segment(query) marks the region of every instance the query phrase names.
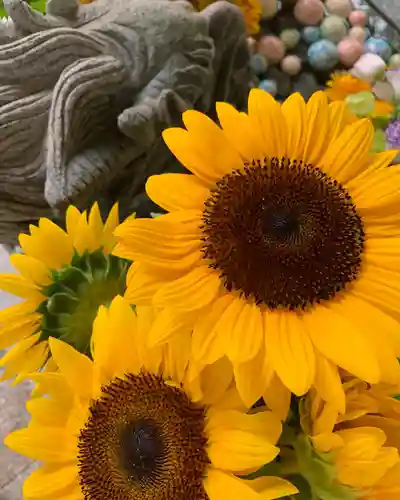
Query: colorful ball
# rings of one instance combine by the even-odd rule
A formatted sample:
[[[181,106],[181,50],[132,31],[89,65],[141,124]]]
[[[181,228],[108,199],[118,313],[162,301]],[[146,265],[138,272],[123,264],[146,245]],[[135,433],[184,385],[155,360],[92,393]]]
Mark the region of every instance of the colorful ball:
[[[306,26],[302,31],[301,35],[305,43],[309,45],[321,39],[322,37],[321,29],[319,27],[313,26]]]
[[[379,56],[386,61],[388,61],[392,54],[392,50],[390,46],[384,39],[376,37],[371,37],[365,42],[364,47],[365,52],[375,54]]]
[[[260,75],[265,73],[267,71],[268,67],[268,63],[266,59],[262,54],[256,53],[250,59],[250,66],[256,75]]]
[[[287,55],[281,62],[281,69],[287,74],[291,76],[293,76],[299,74],[301,70],[302,66],[302,62],[300,57],[295,55]]]
[[[282,41],[287,49],[292,49],[299,43],[300,39],[300,32],[296,29],[284,29],[280,34],[279,36]]]
[[[262,54],[266,58],[269,63],[275,64],[281,61],[285,54],[286,50],[285,46],[283,42],[279,37],[273,36],[268,35],[261,38],[258,45],[258,52]]]
[[[325,39],[329,40],[335,43],[337,43],[344,38],[347,34],[347,28],[344,18],[334,15],[325,18],[321,25],[321,29],[322,35]]]
[[[330,14],[338,16],[342,18],[347,18],[350,14],[352,10],[352,6],[350,0],[326,0],[325,5],[329,13]]]
[[[355,26],[351,28],[350,29],[348,33],[348,37],[358,41],[358,42],[363,44],[365,42],[366,38],[366,34],[365,29],[359,26]]]
[[[259,88],[264,90],[274,96],[276,95],[278,90],[276,81],[271,79],[263,79],[259,84]]]
[[[400,68],[400,54],[395,54],[391,56],[389,60],[388,65],[393,68],[398,69]]]
[[[360,93],[348,95],[345,100],[351,111],[356,115],[360,117],[369,115],[373,112],[375,105],[375,99],[374,95],[370,92],[360,92]]]
[[[321,40],[314,43],[309,47],[308,52],[308,59],[310,64],[315,70],[320,71],[328,71],[332,69],[336,66],[339,61],[339,56],[338,51],[336,45],[332,42],[328,40]]]
[[[297,21],[305,25],[318,25],[323,18],[324,14],[324,7],[323,3],[319,0],[298,0],[295,6],[294,11],[294,15]]]
[[[278,4],[277,0],[258,0],[261,5],[262,13],[261,15],[262,19],[268,19],[272,18],[277,14],[278,10]]]
[[[356,26],[363,27],[366,25],[368,18],[367,14],[363,11],[357,10],[356,11],[352,11],[348,17],[350,23],[353,27]]]
[[[339,42],[337,47],[340,60],[343,65],[349,68],[353,66],[356,61],[360,58],[363,53],[364,49],[362,44],[358,41],[354,39],[350,38],[346,38]]]

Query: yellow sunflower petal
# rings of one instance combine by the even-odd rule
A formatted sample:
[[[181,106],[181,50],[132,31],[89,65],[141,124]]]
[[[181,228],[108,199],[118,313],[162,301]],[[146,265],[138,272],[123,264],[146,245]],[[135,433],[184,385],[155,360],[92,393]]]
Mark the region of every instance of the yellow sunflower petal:
[[[49,338],[49,343],[52,355],[54,360],[58,366],[61,373],[65,375],[76,392],[84,397],[91,397],[93,374],[93,363],[88,357],[80,353],[68,344],[54,338]]]
[[[137,320],[136,315],[127,301],[118,295],[113,300],[107,311],[105,306],[100,307],[93,325],[92,341],[93,347],[94,369],[99,371],[101,384],[105,384],[115,377],[120,377],[127,373],[140,371],[137,346]]]
[[[345,395],[340,377],[336,366],[322,355],[317,353],[316,358],[316,372],[314,382],[314,386],[321,397],[325,401],[335,406],[338,412],[343,413],[345,412],[346,402]]]
[[[325,356],[334,363],[361,379],[371,383],[375,383],[379,382],[381,375],[376,357],[371,346],[360,330],[357,323],[349,321],[343,308],[347,307],[345,299],[343,303],[338,304],[334,308],[330,302],[327,306],[323,305],[316,306],[310,313],[305,313],[303,317],[309,331],[312,340],[316,348]],[[357,356],[353,355],[357,352]]]
[[[200,375],[201,379],[201,385],[204,394],[203,403],[207,405],[213,405],[218,403],[231,384],[233,377],[233,372],[232,365],[225,356],[214,363],[208,365],[202,370]]]
[[[233,147],[237,149],[242,158],[250,162],[254,159],[260,159],[264,156],[263,151],[262,139],[259,130],[246,114],[241,113],[228,103],[220,102],[216,102],[216,108],[219,121],[224,132],[230,141]]]
[[[220,174],[221,176],[234,170],[241,167],[242,161],[239,155],[224,133],[218,125],[206,115],[196,110],[188,110],[183,113],[182,118],[185,126],[191,136],[195,138],[196,143],[203,155],[205,161],[209,164],[209,169]]]
[[[279,104],[269,93],[259,89],[251,89],[249,96],[248,105],[250,118],[254,121],[256,127],[260,127],[263,141],[263,148],[267,157],[281,157],[286,155],[288,151],[286,145],[287,130],[286,121]]]
[[[10,256],[10,261],[14,268],[27,280],[37,285],[45,286],[51,283],[51,279],[50,272],[46,266],[42,262],[35,258],[26,255],[20,254],[14,254]]]
[[[52,397],[42,397],[38,398],[34,398],[27,401],[26,408],[31,415],[34,422],[46,426],[54,426],[56,421],[60,428],[64,425],[68,417],[68,413],[71,408],[69,398],[59,397],[56,398]]]
[[[392,215],[393,211],[399,206],[400,200],[400,168],[392,167],[389,169],[380,169],[373,172],[357,186],[353,187],[350,193],[361,216],[370,214],[375,216],[379,215],[383,215],[388,213]]]
[[[346,126],[350,125],[358,120],[349,110],[348,105],[343,101],[335,101],[329,104],[330,124],[329,128],[330,132],[330,141],[332,142],[342,133]]]
[[[247,414],[232,410],[226,411],[221,411],[211,412],[207,428],[212,440],[218,440],[218,435],[220,431],[231,430],[239,430],[259,435],[267,439],[271,445],[278,442],[282,431],[282,425],[278,417],[270,411],[263,410],[255,413]]]
[[[38,425],[30,425],[29,427],[21,430],[14,431],[5,438],[4,443],[10,448],[20,454],[32,459],[47,462],[61,463],[66,462],[76,463],[77,450],[76,441],[73,437],[68,435],[64,429],[60,428],[45,427]]]
[[[98,203],[96,201],[93,205],[89,213],[88,222],[88,226],[94,236],[96,243],[96,245],[99,249],[102,245],[103,223]]]
[[[355,191],[356,193],[359,186],[363,186],[364,183],[370,183],[369,179],[373,178],[374,173],[382,170],[389,166],[397,155],[398,151],[387,151],[370,155],[369,154],[368,166],[355,177],[347,181],[346,188],[351,192]]]
[[[148,334],[147,342],[149,347],[153,347],[165,344],[167,342],[171,341],[174,337],[179,336],[188,331],[191,331],[191,327],[194,321],[196,316],[188,313],[184,315],[172,308],[165,308],[157,314],[157,316]],[[153,289],[155,294],[157,288]]]
[[[21,355],[25,354],[32,346],[34,346],[39,339],[40,335],[41,334],[37,333],[21,341],[13,347],[1,358],[0,362],[0,366],[2,367],[8,364],[16,359]]]
[[[300,93],[294,93],[288,97],[282,105],[282,112],[285,118],[287,129],[287,145],[288,153],[291,157],[299,159],[303,157],[305,142],[305,131],[307,127],[307,113],[306,104]]]
[[[10,322],[12,323],[19,320],[24,319],[27,315],[31,316],[34,312],[38,304],[29,300],[25,300],[6,308],[0,310],[0,325],[5,325]]]
[[[263,396],[266,404],[282,421],[286,420],[290,407],[291,397],[291,393],[289,389],[284,385],[276,373],[272,377]]]
[[[66,227],[68,235],[70,238],[73,245],[75,240],[77,233],[77,231],[79,223],[81,217],[81,213],[75,206],[71,205],[67,208],[66,215]]]
[[[264,338],[264,330],[263,317],[259,307],[254,303],[247,303],[243,300],[239,301],[243,306],[236,320],[230,333],[229,341],[226,347],[226,354],[232,362],[239,363],[243,363],[254,358],[260,349]],[[251,333],[243,333],[247,331]]]
[[[76,463],[66,464],[60,467],[60,465],[48,464],[43,465],[28,476],[23,485],[23,492],[24,498],[35,499],[41,500],[51,495],[55,495],[69,486],[76,485],[78,484],[78,467]]]
[[[193,355],[196,360],[206,363],[212,363],[221,357],[225,354],[225,347],[219,335],[219,331],[216,327],[219,321],[223,321],[223,316],[228,307],[233,303],[234,299],[230,294],[224,294],[213,302],[208,309],[207,314],[199,314],[199,317],[195,324],[193,331]]]
[[[34,297],[40,294],[38,287],[33,283],[27,280],[23,277],[19,275],[13,274],[0,274],[0,289],[3,291],[21,298],[28,298]]]
[[[46,342],[41,342],[31,347],[24,352],[22,352],[15,356],[7,362],[7,366],[1,376],[0,380],[6,380],[16,376],[21,373],[29,373],[41,369],[45,363],[49,355],[47,344]],[[2,365],[4,359],[11,351],[8,352],[0,362]],[[19,343],[25,342],[23,340]]]
[[[171,173],[168,174],[154,175],[149,178],[146,183],[146,191],[149,197],[158,205],[168,211],[179,210],[201,210],[206,200],[210,194],[209,190],[200,183],[194,175]]]
[[[245,363],[235,364],[234,369],[235,378],[237,389],[241,397],[248,407],[250,407],[258,401],[265,393],[273,375],[274,374],[271,363],[266,362],[266,355],[263,345],[255,358]]]
[[[48,249],[50,249],[57,264],[57,268],[61,267],[62,265],[70,262],[73,255],[73,248],[69,237],[65,231],[64,231],[57,225],[48,219],[42,217],[39,221],[40,236],[37,236],[44,242]]]
[[[210,437],[208,451],[208,455],[212,463],[216,468],[236,472],[241,472],[253,469],[258,469],[261,465],[273,461],[279,452],[279,449],[274,446],[263,436],[251,430],[243,429],[213,429],[211,425],[209,429]]]
[[[113,233],[116,228],[119,224],[119,208],[118,203],[115,203],[111,209],[106,220],[104,224],[102,238],[102,244],[106,252],[111,252],[114,247],[116,243],[116,239]]]
[[[265,315],[265,336],[266,348],[270,351],[271,361],[275,370],[280,378],[289,389],[297,395],[303,395],[310,387],[314,380],[315,372],[315,358],[314,349],[307,330],[300,317],[295,313],[287,313],[273,312]]]
[[[209,269],[208,266],[200,266],[190,271],[184,276],[162,286],[156,293],[154,297],[154,305],[161,307],[174,307],[181,310],[188,310],[199,309],[208,305],[216,298],[221,285],[220,279],[218,274]]]
[[[83,254],[86,250],[89,251],[96,251],[99,247],[96,238],[91,226],[89,226],[88,219],[86,211],[81,213],[77,224],[75,237],[74,238],[74,247],[79,254]]]
[[[34,314],[29,314],[24,317],[16,317],[14,321],[10,321],[10,322],[0,327],[0,349],[5,349],[9,347],[24,338],[32,335],[37,332],[39,324],[40,315]]]
[[[129,273],[129,279],[124,297],[129,303],[137,305],[140,304],[146,305],[151,304],[155,294],[160,287],[164,283],[156,273],[150,273],[147,267],[138,262],[136,262],[131,265]]]
[[[306,163],[310,163],[318,167],[326,150],[330,140],[329,133],[329,110],[327,97],[324,92],[316,92],[309,99],[306,106],[308,127],[305,133],[303,158]]]
[[[288,481],[282,478],[270,476],[266,476],[258,478],[254,480],[249,480],[245,482],[254,490],[260,494],[261,500],[272,500],[288,496],[295,495],[298,493],[297,488]]]
[[[363,119],[347,127],[327,149],[320,162],[319,165],[327,174],[343,184],[347,182],[358,175],[366,166],[372,145],[374,133],[373,126],[369,120]]]

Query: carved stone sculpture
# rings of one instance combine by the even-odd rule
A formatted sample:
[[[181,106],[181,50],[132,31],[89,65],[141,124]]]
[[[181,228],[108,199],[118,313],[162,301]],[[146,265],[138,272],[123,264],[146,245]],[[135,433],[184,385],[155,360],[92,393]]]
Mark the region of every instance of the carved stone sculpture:
[[[14,244],[18,232],[25,230],[29,223],[41,216],[62,215],[69,202],[84,208],[95,199],[103,199],[105,209],[119,199],[123,217],[135,209],[142,192],[145,180],[149,175],[174,168],[174,160],[163,144],[160,133],[165,126],[180,125],[180,114],[185,109],[194,108],[213,115],[215,100],[225,100],[240,108],[245,108],[251,75],[248,68],[248,54],[245,26],[239,9],[227,2],[217,2],[200,13],[195,12],[189,2],[182,0],[97,0],[89,4],[80,4],[78,0],[48,0],[46,16],[31,9],[24,0],[6,0],[4,4],[11,19],[0,26],[0,243]]]

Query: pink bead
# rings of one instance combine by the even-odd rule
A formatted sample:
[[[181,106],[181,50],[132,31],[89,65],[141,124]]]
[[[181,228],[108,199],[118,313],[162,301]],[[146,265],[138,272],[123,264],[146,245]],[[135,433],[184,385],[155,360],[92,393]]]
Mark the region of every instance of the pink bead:
[[[258,52],[264,55],[268,62],[275,64],[282,60],[285,54],[285,46],[281,39],[275,36],[263,36],[259,42],[258,48]]]
[[[324,8],[323,3],[319,0],[298,0],[295,6],[294,11],[294,15],[298,22],[302,23],[304,25],[318,25],[323,18],[324,12]]]
[[[365,12],[361,11],[352,11],[349,15],[348,19],[349,19],[350,24],[355,27],[363,27],[366,25],[367,21],[367,15]]]
[[[295,55],[287,55],[281,62],[281,67],[282,71],[292,76],[296,75],[301,72],[302,63],[301,58]]]
[[[350,38],[346,38],[339,42],[337,47],[339,55],[340,60],[344,66],[348,67],[352,67],[357,61],[363,53],[363,46],[359,41]]]
[[[348,37],[357,41],[362,44],[365,42],[366,37],[366,33],[364,29],[360,26],[355,26],[351,28],[350,29],[348,33]]]

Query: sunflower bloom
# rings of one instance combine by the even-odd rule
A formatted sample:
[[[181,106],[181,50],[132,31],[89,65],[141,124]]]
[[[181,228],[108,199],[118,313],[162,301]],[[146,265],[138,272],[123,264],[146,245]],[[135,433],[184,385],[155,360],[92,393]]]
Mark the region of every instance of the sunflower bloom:
[[[400,256],[400,225],[398,214],[400,203],[400,169],[387,167],[396,155],[395,151],[370,154],[375,130],[368,119],[354,121],[343,102],[328,103],[324,92],[315,93],[306,105],[300,94],[294,94],[281,106],[266,92],[256,89],[249,95],[249,115],[237,111],[227,103],[217,103],[217,112],[222,129],[200,112],[189,110],[182,115],[186,129],[172,128],[163,132],[164,140],[177,159],[194,174],[166,174],[150,177],[146,187],[148,195],[158,204],[170,212],[153,220],[146,219],[126,221],[115,231],[118,241],[114,254],[134,261],[127,289],[128,301],[165,308],[163,319],[148,337],[153,346],[179,334],[178,322],[193,324],[193,357],[208,364],[225,355],[232,361],[239,390],[244,401],[251,404],[256,396],[261,397],[273,376],[277,375],[283,384],[297,395],[305,394],[313,384],[327,401],[334,401],[344,411],[344,396],[337,366],[370,383],[399,381],[400,330],[398,307],[400,300],[400,275],[397,263]]]
[[[385,417],[377,413],[387,406],[385,402],[388,397],[384,390],[380,396],[381,387],[369,388],[363,381],[352,380],[345,385],[347,407],[345,416],[340,416],[332,405],[324,403],[314,391],[310,393],[302,410],[302,423],[307,425],[315,455],[314,466],[318,463],[320,472],[317,483],[313,481],[312,467],[304,472],[311,484],[312,489],[320,488],[325,479],[331,490],[334,482],[338,499],[388,500],[398,498],[400,493],[400,458],[399,454],[400,436],[399,431],[400,413],[397,409],[397,437],[394,432],[394,427],[386,426]],[[301,447],[296,447],[298,451],[305,448],[305,439]],[[393,399],[395,407],[399,402]],[[300,452],[299,460],[301,463],[302,457]]]
[[[24,372],[34,371],[43,367],[50,359],[48,344],[48,337],[61,338],[85,354],[89,352],[92,324],[100,304],[108,304],[115,295],[125,293],[125,277],[128,263],[110,254],[115,244],[113,232],[119,223],[118,207],[114,206],[109,215],[107,221],[103,224],[97,203],[95,204],[88,215],[72,206],[68,208],[66,219],[66,232],[47,218],[40,219],[38,226],[30,226],[30,235],[20,234],[19,241],[24,253],[13,255],[9,258],[19,274],[0,274],[0,289],[20,297],[23,301],[0,312],[0,350],[15,345],[0,359],[0,366],[6,367],[1,379],[7,379]],[[51,369],[51,363],[46,366]]]
[[[189,376],[187,349],[180,342],[148,350],[144,340],[155,316],[149,308],[138,308],[136,314],[123,298],[116,297],[108,309],[101,307],[94,324],[91,360],[60,340],[51,338],[49,342],[59,372],[32,374],[33,379],[48,389],[50,396],[29,401],[27,406],[33,418],[28,428],[14,432],[5,439],[6,445],[20,453],[40,461],[44,464],[26,480],[23,489],[24,498],[31,500],[49,498],[60,500],[104,499],[137,500],[158,499],[229,500],[235,495],[245,500],[272,499],[296,493],[296,488],[286,481],[276,477],[267,477],[255,482],[238,478],[241,473],[257,469],[263,464],[274,460],[279,451],[275,444],[281,433],[280,420],[271,412],[248,414],[243,409],[231,386],[232,372],[229,362],[222,360],[195,376]]]
[[[372,92],[372,88],[371,84],[360,79],[354,76],[349,73],[343,73],[337,72],[332,75],[332,80],[327,82],[327,87],[328,87],[325,91],[331,101],[342,101],[346,99],[346,97],[352,94],[357,94],[361,92]]]

